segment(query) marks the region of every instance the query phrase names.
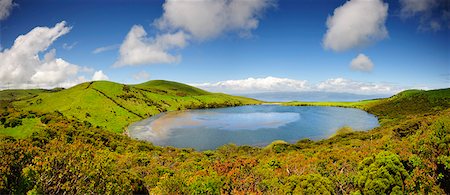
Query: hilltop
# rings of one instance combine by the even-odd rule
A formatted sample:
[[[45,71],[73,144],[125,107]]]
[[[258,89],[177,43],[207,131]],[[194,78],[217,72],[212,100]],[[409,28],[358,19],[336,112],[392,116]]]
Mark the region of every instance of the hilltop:
[[[0,92],[0,100],[12,102],[13,107],[30,113],[47,113],[56,112],[73,120],[84,122],[96,127],[100,127],[109,131],[121,133],[130,123],[167,111],[203,108],[210,108],[242,105],[249,104],[257,104],[261,102],[253,99],[217,93],[212,93],[187,85],[171,81],[155,80],[139,84],[133,85],[122,84],[106,81],[96,81],[83,83],[67,89],[47,90],[34,89],[28,90],[6,90]],[[25,119],[22,121],[30,126],[41,126],[37,120],[29,119]]]

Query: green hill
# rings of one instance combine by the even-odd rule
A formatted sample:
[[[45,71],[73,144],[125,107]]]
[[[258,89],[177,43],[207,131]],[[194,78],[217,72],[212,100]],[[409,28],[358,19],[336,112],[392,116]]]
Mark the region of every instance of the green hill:
[[[212,93],[187,85],[175,82],[159,80],[155,80],[135,85],[127,85],[105,81],[99,81],[83,83],[67,89],[55,91],[45,90],[23,90],[3,91],[0,94],[0,99],[13,101],[12,105],[19,109],[30,112],[46,113],[57,112],[71,119],[88,123],[94,126],[98,126],[107,130],[120,133],[131,123],[154,115],[161,112],[177,110],[234,106],[248,104],[256,104],[261,102],[256,100],[217,93]]]
[[[381,123],[394,119],[401,119],[413,115],[421,114],[422,115],[430,114],[450,108],[450,87],[445,89],[427,90],[407,90],[399,93],[389,98],[385,98],[372,100],[366,100],[355,102],[291,102],[283,103],[283,105],[298,106],[327,106],[350,107],[362,109],[376,115],[379,119]]]
[[[133,86],[140,89],[151,90],[155,91],[156,92],[161,92],[165,91],[168,93],[173,94],[179,96],[192,96],[205,95],[209,95],[212,93],[184,84],[170,81],[160,80],[153,80],[144,83],[138,84]]]
[[[424,115],[430,114],[450,108],[450,88],[445,89],[429,90],[428,91],[422,90],[410,90],[404,91],[400,93],[389,98],[384,99],[380,100],[374,104],[366,106],[366,110],[376,114],[383,118],[393,119],[394,118],[402,118],[406,117],[410,115],[415,115],[419,114]]]

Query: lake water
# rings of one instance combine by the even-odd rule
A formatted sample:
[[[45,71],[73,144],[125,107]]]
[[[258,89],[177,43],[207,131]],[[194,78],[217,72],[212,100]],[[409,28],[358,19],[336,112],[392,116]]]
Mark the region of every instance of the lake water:
[[[152,142],[156,145],[165,146],[173,146],[182,148],[189,147],[199,150],[203,150],[214,149],[224,144],[233,143],[239,145],[265,146],[275,140],[283,140],[293,143],[303,138],[308,138],[316,140],[330,137],[338,129],[344,126],[349,126],[356,130],[369,130],[379,125],[377,118],[373,115],[359,109],[332,107],[305,106],[301,107],[293,106],[263,105],[253,105],[251,106],[245,106],[211,109],[180,111],[163,113],[135,123],[129,126],[128,131],[131,137]]]

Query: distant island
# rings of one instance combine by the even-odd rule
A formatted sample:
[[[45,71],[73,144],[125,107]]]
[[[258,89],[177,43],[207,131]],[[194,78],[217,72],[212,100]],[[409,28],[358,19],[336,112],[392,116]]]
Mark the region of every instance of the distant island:
[[[310,102],[321,102],[325,101],[350,102],[365,100],[372,99],[386,98],[392,96],[387,94],[371,94],[369,95],[349,93],[337,92],[310,91],[303,91],[301,92],[268,92],[248,93],[234,94],[236,95],[248,97],[264,101],[273,102],[301,101]]]

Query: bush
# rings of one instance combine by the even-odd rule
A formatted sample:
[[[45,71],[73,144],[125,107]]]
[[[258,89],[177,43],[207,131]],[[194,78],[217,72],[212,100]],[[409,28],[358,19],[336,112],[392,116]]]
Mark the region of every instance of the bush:
[[[286,141],[280,140],[276,140],[271,143],[272,144],[267,145],[264,149],[266,150],[270,150],[275,152],[278,153],[284,152],[288,147],[289,145]]]
[[[408,174],[400,160],[398,155],[390,152],[383,151],[375,156],[365,158],[358,166],[359,173],[356,179],[356,183],[360,191],[364,194],[389,194],[391,193],[396,194],[401,193],[404,189],[405,184],[404,181],[408,176]]]
[[[5,128],[11,127],[12,128],[19,126],[23,125],[22,124],[22,120],[17,118],[11,118],[13,119],[5,120],[5,122],[3,124]]]
[[[289,181],[286,185],[285,191],[284,194],[335,194],[333,185],[331,181],[329,179],[318,174],[307,174],[309,175],[293,176],[289,177],[288,180]]]

